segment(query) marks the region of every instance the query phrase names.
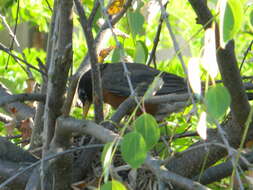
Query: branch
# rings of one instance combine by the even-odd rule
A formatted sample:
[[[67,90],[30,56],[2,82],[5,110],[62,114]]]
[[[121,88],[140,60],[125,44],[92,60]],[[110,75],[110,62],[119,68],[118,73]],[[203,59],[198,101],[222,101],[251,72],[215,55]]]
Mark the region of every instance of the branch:
[[[7,104],[3,106],[3,109],[7,112],[11,114],[15,113],[17,120],[23,120],[34,116],[35,110],[32,108],[23,103],[17,102],[12,102],[14,103]],[[4,85],[0,84],[0,97],[4,97],[5,96],[7,97],[12,95]]]
[[[43,71],[37,68],[31,64],[26,61],[27,60],[22,59],[10,52],[10,50],[1,43],[0,44],[0,50],[4,51],[5,52],[11,56],[15,59],[20,61],[24,63],[31,68],[37,71],[46,76],[48,75]]]
[[[9,103],[20,101],[18,102],[31,101],[40,101],[45,102],[46,96],[41,94],[31,93],[24,93],[22,94],[17,94],[13,95],[5,96],[1,98],[0,99],[0,106],[6,105],[7,104],[11,104]]]
[[[42,142],[41,134],[42,134],[44,123],[44,112],[45,106],[44,102],[39,102],[35,116],[34,127],[32,131],[31,139],[30,144],[30,148],[33,149],[38,147],[41,146]],[[58,1],[56,0],[55,0],[53,5],[54,5],[52,18],[51,21],[49,33],[47,43],[47,53],[45,70],[48,71],[48,69],[53,59],[54,51],[53,51],[55,47],[56,31],[56,20],[58,4],[57,5]],[[45,94],[47,93],[47,80],[43,80],[43,84],[42,82],[40,93]]]
[[[81,25],[84,32],[86,38],[86,42],[88,47],[88,51],[90,59],[92,71],[92,82],[93,90],[92,88],[93,94],[93,101],[95,108],[95,121],[98,123],[102,121],[103,121],[103,103],[102,88],[101,75],[98,63],[97,57],[97,53],[96,49],[97,49],[94,38],[93,37],[91,25],[87,25],[89,24],[84,11],[81,3],[80,0],[74,0],[80,19]]]
[[[154,96],[150,98],[144,100],[144,104],[156,104],[160,105],[159,111],[155,117],[159,121],[163,119],[171,113],[176,112],[189,105],[190,103],[189,99],[189,95],[190,94],[187,93],[183,94],[171,94],[158,96]],[[113,115],[110,120],[115,123],[119,123],[124,116],[126,115],[137,106],[137,102],[142,102],[143,101],[143,97],[138,97],[129,96],[125,101],[121,103],[117,110]],[[136,100],[137,97],[137,101]]]
[[[12,182],[18,177],[25,174],[27,172],[31,169],[41,164],[42,160],[37,160],[39,161],[34,162],[28,166],[21,170],[17,172],[1,184],[0,185],[0,189],[1,189]],[[99,144],[100,145],[94,144],[96,145],[90,145],[78,147],[61,152],[45,157],[44,161],[48,161],[62,156],[66,154],[72,153],[76,151],[78,151],[84,149],[89,149],[101,147],[103,146]],[[37,180],[36,178],[39,177],[39,170],[36,170],[35,168],[36,173],[34,172],[32,172],[30,176],[30,180],[29,181],[32,179]],[[37,175],[34,179],[33,176],[35,175]],[[27,184],[27,186],[31,185],[31,184]],[[32,188],[27,188],[30,189],[34,189]],[[36,184],[34,183],[32,184],[34,185]],[[38,185],[37,183],[36,185]]]
[[[250,107],[243,83],[241,78],[239,69],[238,68],[234,50],[234,41],[229,41],[224,50],[220,48],[219,48],[217,52],[217,59],[220,71],[224,85],[226,86],[230,93],[231,97],[231,111],[233,115],[233,119],[242,127],[243,127],[248,117],[249,111],[250,111]],[[217,34],[216,37],[217,39]]]
[[[10,116],[9,116],[2,113],[0,113],[0,121],[4,123],[8,123],[13,120],[12,119]]]
[[[216,181],[220,181],[222,179],[227,177],[231,175],[234,169],[234,167],[231,160],[229,160],[223,163],[207,169],[199,176],[194,177],[195,180],[197,180],[202,184],[210,184]],[[250,165],[248,165],[243,161],[240,159],[238,164],[242,170],[246,170],[250,169]],[[253,155],[251,151],[250,153],[246,153],[245,157],[249,163],[253,163]]]
[[[47,139],[46,144],[47,149],[52,138],[53,138],[55,127],[55,122],[57,117],[63,113],[61,109],[63,105],[64,99],[64,95],[66,91],[66,87],[68,76],[69,70],[72,64],[72,54],[73,56],[72,47],[72,33],[73,29],[72,10],[72,1],[61,1],[57,8],[56,18],[56,22],[55,27],[55,31],[51,34],[55,36],[58,31],[59,33],[58,38],[54,40],[53,48],[50,50],[54,52],[52,52],[48,74],[47,96],[45,108],[45,119],[44,126],[45,134]]]
[[[59,117],[57,121],[59,126],[61,126],[63,130],[67,133],[89,134],[89,135],[93,136],[98,139],[104,143],[120,140],[121,138],[118,134],[114,133],[111,131],[100,126],[93,122],[84,120],[79,120],[69,117]],[[161,168],[160,163],[160,161],[155,159],[150,156],[147,156],[144,166],[145,167],[152,171],[157,177],[159,179],[166,183],[170,184],[172,182],[182,188],[189,189],[208,189],[206,188],[200,184],[189,179],[187,179],[174,173]]]
[[[180,175],[187,177],[192,177],[198,175],[203,168],[207,168],[213,165],[223,157],[227,155],[226,146],[223,147],[214,145],[208,146],[205,144],[209,144],[218,143],[223,144],[223,141],[219,134],[218,130],[208,130],[208,135],[206,141],[200,141],[192,145],[190,148],[196,146],[203,145],[203,146],[195,149],[187,150],[183,152],[178,156],[176,155],[170,158],[170,160],[166,166],[169,170],[175,172]],[[222,128],[224,132],[231,147],[238,148],[240,144],[241,139],[240,135],[242,130],[236,126],[230,118],[229,120],[222,124]],[[253,138],[252,134],[253,130],[251,129],[248,134],[248,140]],[[252,129],[252,124],[250,128]]]
[[[72,12],[73,6],[73,1],[63,0],[58,3],[56,8],[55,29],[52,35],[56,35],[56,37],[53,41],[50,57],[47,59],[50,59],[49,67],[48,72],[48,76],[47,95],[45,108],[44,113],[45,117],[44,126],[45,143],[43,145],[43,153],[41,167],[42,168],[41,175],[41,180],[42,190],[48,182],[46,178],[47,172],[52,171],[51,168],[48,168],[44,161],[45,156],[48,154],[50,142],[51,142],[54,135],[55,130],[56,126],[56,120],[63,112],[62,110],[65,97],[66,87],[69,71],[72,64],[73,55],[72,44],[73,22]],[[70,173],[70,168],[72,168],[72,164],[71,159],[68,159],[68,157],[62,157],[54,163],[56,167],[54,168],[53,173],[55,180],[54,185],[55,189],[68,189],[70,185],[71,181]],[[64,164],[63,167],[59,167],[60,163]],[[62,151],[61,147],[58,151]]]
[[[242,127],[247,119],[250,110],[250,106],[248,102],[247,96],[241,79],[240,72],[238,68],[234,50],[234,43],[235,42],[231,41],[226,45],[225,49],[220,48],[219,35],[219,30],[216,24],[216,38],[217,58],[218,64],[224,85],[227,87],[230,93],[232,101],[231,104],[231,110],[233,115],[233,119]],[[209,21],[212,20],[212,15],[209,9],[208,9],[206,1],[202,0],[188,0],[195,11],[198,17],[198,21],[203,25],[203,27],[207,26],[211,27],[211,22],[209,25]]]
[[[22,163],[18,163],[12,162],[5,160],[0,160],[0,175],[1,177],[0,184],[5,180],[9,179],[15,173],[22,168],[26,167],[26,164]],[[11,182],[8,186],[11,189],[25,189],[25,186],[28,179],[30,175],[31,170],[29,170],[25,173],[24,173]]]
[[[146,60],[146,65],[150,66],[150,65],[153,59],[154,62],[154,65],[156,69],[155,56],[157,47],[160,39],[159,40],[160,36],[163,22],[163,17],[162,13],[159,20],[159,24],[157,30],[156,35],[153,42],[153,47],[150,54],[149,55],[147,62]],[[164,6],[165,10],[166,9],[168,2],[166,2],[166,4]]]
[[[10,27],[6,21],[5,17],[0,14],[0,19],[1,17],[2,22],[5,26],[6,28],[9,32],[9,34],[12,38],[13,39],[11,47],[12,45],[13,47],[13,43],[14,41],[16,45],[19,52],[22,56],[25,61],[27,62],[25,55],[22,51],[22,50],[18,41],[15,33],[16,31],[17,20],[16,19],[15,32],[13,33]],[[26,71],[28,74],[29,78],[34,78],[32,72],[31,72],[29,67],[31,66],[27,65],[27,71]],[[19,2],[19,1],[18,0],[17,16],[18,18]]]

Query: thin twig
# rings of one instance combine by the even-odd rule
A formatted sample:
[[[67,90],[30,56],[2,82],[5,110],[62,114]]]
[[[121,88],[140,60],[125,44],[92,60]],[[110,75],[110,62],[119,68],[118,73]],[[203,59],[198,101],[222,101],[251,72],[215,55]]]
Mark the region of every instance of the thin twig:
[[[172,30],[168,17],[169,17],[169,15],[166,11],[166,10],[161,1],[162,0],[158,0],[162,13],[162,16],[164,20],[168,30],[173,43],[173,46],[175,50],[175,52],[182,66],[187,79],[187,86],[188,92],[189,94],[194,107],[194,110],[197,110],[196,102],[195,102],[192,91],[191,91],[189,82],[188,77],[188,71],[181,52],[177,41],[175,35]]]
[[[242,68],[248,54],[251,49],[251,48],[253,44],[253,39],[250,43],[250,44],[247,49],[245,53],[244,52],[244,56],[241,64],[239,70],[241,71]]]
[[[43,71],[35,67],[31,64],[29,63],[25,60],[21,58],[20,58],[14,54],[10,52],[10,50],[1,43],[0,44],[0,50],[1,50],[12,56],[15,60],[18,60],[24,63],[31,68],[37,71],[46,76],[48,75]]]
[[[16,35],[17,26],[18,22],[18,14],[19,16],[18,12],[19,14],[20,1],[19,0],[17,1],[17,5],[16,16],[15,21],[14,34]],[[14,42],[14,38],[12,38],[11,47],[10,45],[10,50],[14,49],[13,48]],[[5,69],[6,68],[7,70],[9,62],[10,58],[10,56],[9,54],[7,61]]]
[[[150,54],[146,63],[146,65],[150,66],[150,65],[152,61],[153,60],[155,68],[157,67],[156,64],[155,59],[155,55],[158,44],[160,39],[159,40],[160,36],[163,22],[163,15],[161,14],[159,21],[159,23],[156,34],[153,44],[154,44]],[[166,9],[168,2],[166,2],[166,4],[164,6],[165,10]]]
[[[103,7],[103,3],[102,0],[99,0],[101,8],[102,8],[102,11],[105,17],[106,22],[110,29],[117,47],[118,48],[122,50],[123,49],[114,31],[113,30],[113,24],[111,20],[110,21],[109,16],[104,6]],[[131,96],[133,96],[138,106],[139,105],[140,105],[138,101],[134,90],[133,87],[131,80],[130,75],[131,74],[128,69],[125,62],[123,60],[121,63],[123,67],[124,73],[124,75],[127,79],[128,84],[131,94]],[[123,52],[124,51],[120,51],[120,57],[122,58],[124,57]]]
[[[92,26],[94,20],[98,10],[99,10],[99,8],[100,4],[98,0],[95,0],[94,3],[93,9],[92,10],[88,19],[88,25],[91,26]]]
[[[48,1],[49,0],[45,0],[46,3],[51,12],[53,12],[53,10],[50,5]]]
[[[15,43],[19,52],[22,56],[25,61],[27,62],[26,57],[21,48],[16,36],[12,31],[5,18],[5,17],[0,14],[0,19],[1,17],[2,22],[6,28],[9,32],[10,36],[14,39],[13,40]],[[26,71],[28,74],[29,78],[33,78],[33,75],[31,71],[30,70],[30,65],[27,64],[27,71]]]

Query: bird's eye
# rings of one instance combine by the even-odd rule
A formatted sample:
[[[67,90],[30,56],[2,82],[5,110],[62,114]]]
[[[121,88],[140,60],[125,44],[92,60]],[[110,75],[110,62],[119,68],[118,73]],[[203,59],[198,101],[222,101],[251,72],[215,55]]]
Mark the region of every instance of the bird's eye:
[[[87,99],[88,98],[86,93],[84,89],[79,88],[78,91],[78,95],[81,101],[84,103]]]

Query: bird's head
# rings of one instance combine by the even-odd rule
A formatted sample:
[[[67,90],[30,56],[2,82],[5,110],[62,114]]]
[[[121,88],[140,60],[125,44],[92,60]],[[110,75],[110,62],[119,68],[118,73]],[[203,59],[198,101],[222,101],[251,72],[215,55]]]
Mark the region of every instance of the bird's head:
[[[88,71],[81,77],[78,87],[78,94],[79,98],[81,101],[83,105],[83,113],[84,117],[86,117],[88,113],[90,106],[92,102],[92,84],[91,73],[92,72]]]

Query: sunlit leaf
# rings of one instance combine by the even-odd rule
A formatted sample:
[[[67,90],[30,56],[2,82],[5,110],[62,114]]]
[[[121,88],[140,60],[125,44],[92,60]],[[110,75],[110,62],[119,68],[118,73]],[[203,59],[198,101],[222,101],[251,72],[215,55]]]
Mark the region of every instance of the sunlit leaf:
[[[122,185],[119,181],[113,180],[111,181],[106,183],[102,185],[101,190],[126,190],[126,189],[123,184]]]
[[[135,54],[134,58],[134,62],[139,63],[145,63],[148,55],[148,50],[144,42],[140,41],[137,41],[136,44]]]
[[[216,51],[215,36],[215,32],[213,28],[210,28],[205,31],[205,40],[204,51],[202,63],[203,66],[210,76],[214,79],[217,75],[219,71],[217,62]]]
[[[114,15],[120,12],[122,9],[125,2],[124,0],[113,0],[111,4],[109,6],[107,10],[107,13],[110,15]]]
[[[144,99],[150,98],[155,95],[157,91],[159,91],[162,87],[164,83],[163,79],[161,77],[157,76],[156,76],[153,81],[149,86],[144,95]]]
[[[201,85],[200,74],[200,70],[199,66],[200,60],[197,58],[191,58],[188,63],[188,79],[192,89],[194,93],[200,96],[201,94]]]
[[[133,36],[135,37],[137,34],[142,35],[144,32],[143,23],[144,25],[144,18],[142,14],[137,10],[133,12],[129,12],[128,14],[128,18],[130,29],[132,33]]]
[[[159,127],[156,121],[152,115],[145,113],[144,113],[135,120],[134,125],[133,125],[135,130],[139,132],[143,137],[146,143],[146,146],[147,150],[150,150],[158,141],[160,137],[160,134]]]
[[[104,181],[108,181],[109,175],[109,170],[111,165],[112,157],[112,153],[113,147],[112,143],[108,143],[104,146],[101,158],[103,169],[104,177]]]
[[[141,166],[145,160],[146,158],[147,153],[146,150],[147,149],[146,146],[145,141],[141,134],[137,132],[131,132],[124,136],[124,137],[121,143],[120,149],[122,154],[123,159],[133,168],[137,168]]]
[[[112,56],[112,57],[111,61],[114,62],[119,62],[121,59],[121,49],[119,48],[115,48],[117,49],[114,49]]]
[[[197,131],[199,135],[202,139],[206,140],[207,136],[207,129],[206,116],[206,112],[202,112],[199,119],[197,126]]]
[[[224,48],[227,42],[233,38],[237,33],[240,30],[242,22],[243,17],[243,13],[242,2],[238,0],[222,0],[220,4],[220,31],[221,47]]]
[[[249,24],[251,28],[251,31],[253,31],[253,8],[252,8],[249,15]]]
[[[229,93],[226,87],[224,87],[219,85],[217,86],[209,88],[206,94],[205,99],[207,106],[207,110],[211,117],[217,120],[221,118],[223,116],[230,105],[231,101],[231,98]]]

